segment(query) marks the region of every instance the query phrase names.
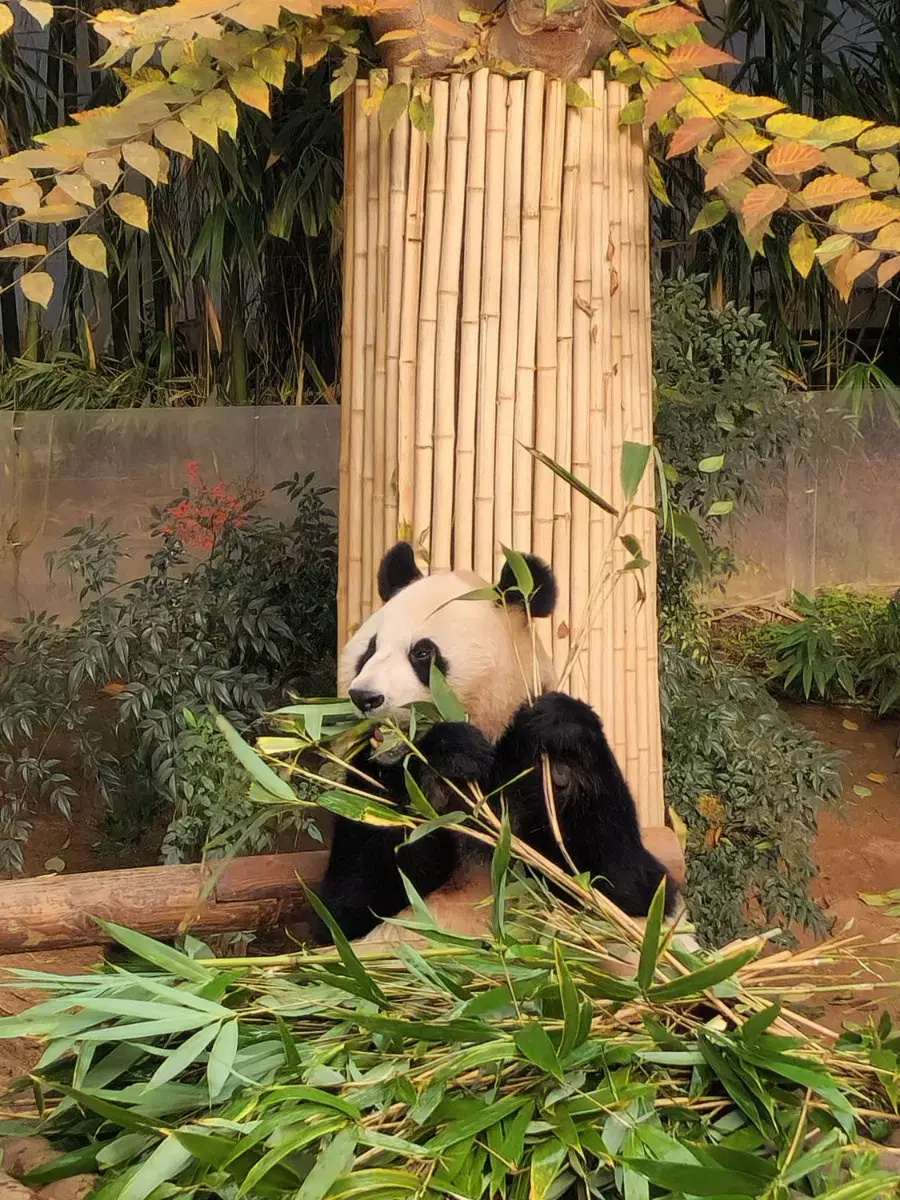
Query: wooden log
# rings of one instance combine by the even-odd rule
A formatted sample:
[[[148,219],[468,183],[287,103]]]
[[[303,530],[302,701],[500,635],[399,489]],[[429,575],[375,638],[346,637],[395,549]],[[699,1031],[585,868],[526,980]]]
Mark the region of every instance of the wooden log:
[[[9,954],[104,943],[111,940],[95,922],[98,917],[155,937],[171,938],[188,929],[196,934],[250,931],[276,925],[298,913],[306,903],[297,876],[313,887],[323,878],[328,853],[314,852],[239,858],[224,865],[215,863],[154,867],[70,875],[48,876],[0,882],[0,952]]]

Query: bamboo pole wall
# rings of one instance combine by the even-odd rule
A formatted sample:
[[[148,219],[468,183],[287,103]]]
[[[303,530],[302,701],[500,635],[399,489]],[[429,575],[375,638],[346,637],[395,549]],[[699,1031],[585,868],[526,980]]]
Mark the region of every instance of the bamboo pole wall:
[[[484,70],[430,83],[435,125],[428,139],[403,116],[386,139],[362,79],[345,96],[346,188],[339,580],[339,622],[342,641],[377,605],[376,567],[385,548],[398,538],[411,539],[424,566],[473,568],[486,579],[497,579],[504,544],[551,560],[559,582],[558,610],[542,635],[571,692],[591,702],[600,714],[646,825],[663,823],[654,552],[653,477],[649,467],[622,533],[635,536],[652,565],[642,574],[622,571],[631,554],[616,537],[615,520],[534,461],[525,447],[536,447],[565,466],[618,508],[624,503],[618,478],[623,443],[652,438],[648,218],[644,140],[640,126],[618,126],[627,91],[598,73],[580,83],[592,107],[567,107],[565,86],[536,72],[514,80]]]

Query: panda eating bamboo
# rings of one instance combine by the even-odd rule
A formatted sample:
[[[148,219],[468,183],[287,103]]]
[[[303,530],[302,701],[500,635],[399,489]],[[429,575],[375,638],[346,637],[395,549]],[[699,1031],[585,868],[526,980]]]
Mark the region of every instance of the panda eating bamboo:
[[[384,556],[377,579],[383,605],[363,623],[341,653],[339,687],[363,716],[387,719],[429,699],[432,663],[439,669],[465,710],[468,721],[433,724],[416,743],[427,765],[411,758],[410,770],[438,813],[462,807],[453,786],[466,790],[476,783],[496,811],[505,803],[512,832],[559,867],[569,870],[553,829],[544,793],[543,756],[549,759],[558,832],[577,871],[589,873],[595,887],[632,917],[644,917],[667,870],[643,843],[634,802],[592,708],[556,690],[551,663],[530,627],[530,620],[550,616],[558,591],[551,570],[537,558],[525,556],[534,584],[527,606],[509,563],[502,570],[496,602],[487,596],[485,582],[465,571],[440,571],[422,577],[409,544],[400,542]],[[336,818],[329,863],[319,896],[348,938],[373,942],[403,940],[403,934],[378,922],[401,914],[408,904],[401,871],[424,898],[437,922],[458,932],[483,933],[490,917],[482,903],[490,896],[490,848],[448,829],[438,829],[409,844],[404,830]],[[401,808],[409,804],[403,762],[386,763],[368,750],[356,763]],[[677,895],[669,867],[666,910],[671,913]],[[313,934],[320,943],[331,939],[321,924]]]

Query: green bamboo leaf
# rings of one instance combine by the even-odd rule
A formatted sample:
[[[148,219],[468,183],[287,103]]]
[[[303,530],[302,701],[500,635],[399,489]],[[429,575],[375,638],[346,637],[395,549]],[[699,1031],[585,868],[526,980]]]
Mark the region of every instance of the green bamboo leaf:
[[[510,568],[516,581],[516,588],[527,601],[535,590],[533,575],[523,554],[517,551],[504,546],[502,550],[506,561]]]
[[[514,1042],[523,1057],[547,1073],[559,1079],[563,1078],[563,1071],[556,1051],[548,1035],[541,1024],[535,1023],[517,1030],[514,1035]]]
[[[467,722],[467,716],[465,710],[436,664],[432,661],[430,670],[429,685],[431,697],[443,720],[450,722]]]
[[[425,1144],[429,1152],[439,1153],[458,1143],[474,1137],[516,1112],[525,1104],[532,1105],[534,1101],[515,1096],[508,1096],[496,1101],[487,1100],[482,1107],[471,1115],[453,1121],[452,1125],[446,1127],[435,1137]]]
[[[216,1102],[224,1090],[232,1074],[238,1049],[239,1027],[236,1019],[232,1019],[221,1026],[207,1063],[207,1077],[211,1104]]]
[[[532,1154],[530,1172],[530,1200],[545,1200],[567,1159],[568,1148],[559,1138],[551,1137],[536,1144]]]
[[[158,1122],[135,1111],[86,1092],[71,1088],[61,1083],[54,1083],[54,1089],[73,1100],[79,1107],[95,1113],[119,1128],[158,1133],[161,1128]]]
[[[292,804],[298,803],[298,798],[288,783],[275,772],[244,740],[223,716],[216,714],[215,720],[218,728],[222,733],[235,756],[245,768],[257,785],[281,802]]]
[[[620,468],[621,486],[627,502],[631,502],[636,494],[642,480],[650,454],[652,448],[648,445],[627,441],[623,444]]]
[[[172,1130],[172,1136],[176,1138],[195,1159],[204,1165],[217,1169],[225,1167],[234,1160],[236,1145],[235,1141],[210,1133],[202,1134],[184,1129]]]
[[[310,904],[316,913],[328,928],[334,941],[335,947],[348,974],[359,986],[363,994],[380,1007],[387,1007],[386,999],[377,985],[371,978],[333,917],[315,894],[301,882]]]
[[[544,453],[532,447],[523,447],[539,462],[568,484],[592,503],[610,515],[618,517],[618,510],[610,504],[578,477]]]
[[[354,1160],[358,1130],[346,1128],[336,1133],[331,1141],[319,1155],[300,1189],[296,1192],[294,1200],[322,1200],[337,1179],[349,1170]]]
[[[749,1045],[753,1045],[778,1017],[781,1011],[781,1004],[776,1002],[761,1012],[755,1014],[744,1023],[741,1031],[744,1041]]]
[[[97,1166],[99,1145],[93,1144],[62,1154],[51,1160],[40,1164],[20,1178],[20,1182],[28,1188],[39,1190],[51,1183],[74,1176],[93,1172]]]
[[[119,1196],[119,1200],[145,1200],[159,1187],[175,1178],[191,1161],[191,1153],[175,1138],[171,1136],[162,1141],[129,1179]]]
[[[356,1122],[362,1121],[362,1112],[357,1106],[339,1096],[333,1095],[319,1088],[308,1085],[288,1085],[273,1087],[262,1100],[261,1107],[266,1108],[272,1105],[306,1103],[335,1110]]]
[[[210,971],[182,953],[151,938],[110,922],[99,919],[95,922],[106,934],[136,956],[153,965],[170,975],[195,982],[208,983],[214,977]]]
[[[430,803],[419,785],[410,772],[408,767],[404,766],[404,781],[407,794],[413,811],[430,820],[438,816],[437,812]]]
[[[662,927],[665,916],[666,895],[666,879],[662,878],[650,906],[646,921],[637,974],[637,980],[641,990],[646,992],[652,982],[658,959]]]
[[[178,1077],[185,1070],[194,1064],[207,1049],[218,1034],[220,1026],[217,1021],[206,1028],[200,1029],[169,1055],[161,1064],[147,1084],[148,1089],[160,1086]]]
[[[697,523],[687,513],[680,511],[672,512],[672,529],[674,534],[686,542],[693,551],[702,569],[706,574],[710,569],[710,560],[709,553]]]
[[[84,1042],[132,1042],[176,1034],[187,1033],[209,1024],[209,1017],[194,1010],[185,1010],[180,1018],[169,1018],[162,1020],[138,1022],[87,1030],[79,1039]]]
[[[558,1051],[560,1060],[565,1060],[569,1053],[580,1043],[579,1036],[581,1025],[581,1003],[578,991],[574,983],[563,954],[561,943],[557,940],[553,943],[554,959],[564,1024],[563,1032]]]
[[[511,851],[511,830],[507,809],[503,808],[500,834],[492,855],[491,870],[491,877],[493,900],[493,913],[492,922],[495,935],[501,941],[505,941],[505,916],[507,877]]]
[[[311,1143],[321,1140],[325,1136],[344,1127],[346,1122],[342,1116],[330,1116],[323,1119],[308,1122],[298,1131],[285,1137],[267,1151],[253,1166],[247,1173],[237,1193],[238,1197],[252,1193],[265,1179],[267,1175],[287,1158]]]
[[[761,1196],[766,1189],[766,1184],[757,1176],[751,1176],[717,1167],[669,1162],[661,1162],[640,1158],[625,1158],[624,1164],[653,1183],[678,1195],[687,1195],[699,1197]]]
[[[103,1145],[97,1149],[96,1160],[97,1166],[104,1170],[115,1168],[132,1161],[151,1147],[155,1139],[151,1135],[139,1133],[126,1133]]]
[[[754,948],[749,948],[709,964],[690,974],[660,985],[647,989],[647,999],[654,1003],[667,1003],[673,1000],[697,996],[732,976],[746,964],[758,957],[759,951]]]
[[[338,789],[335,789],[316,795],[316,803],[327,810],[348,819],[378,826],[413,826],[410,818],[399,810],[377,800]]]
[[[374,1168],[355,1172],[340,1178],[327,1194],[326,1200],[347,1200],[351,1196],[375,1197],[381,1192],[385,1192],[385,1200],[395,1200],[396,1192],[419,1192],[422,1187],[422,1180],[410,1173],[396,1169],[382,1168]]]
[[[436,817],[416,827],[407,839],[407,844],[412,844],[437,829],[462,824],[468,819],[470,814],[466,812],[454,811]]]

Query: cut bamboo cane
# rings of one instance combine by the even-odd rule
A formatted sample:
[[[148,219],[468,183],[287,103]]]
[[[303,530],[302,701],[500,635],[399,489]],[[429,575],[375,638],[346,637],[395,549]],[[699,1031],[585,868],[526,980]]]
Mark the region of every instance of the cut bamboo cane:
[[[468,76],[453,74],[450,81],[446,189],[439,284],[434,405],[434,470],[430,548],[432,569],[449,569],[452,564],[452,544],[457,384],[457,358],[460,275],[466,191],[470,85]],[[470,509],[460,517],[471,533],[472,513]]]
[[[368,94],[368,85],[360,80],[353,87],[354,132],[353,145],[354,200],[352,342],[354,355],[351,374],[350,490],[348,570],[348,633],[361,623],[363,580],[362,538],[364,513],[362,479],[363,473],[365,417],[365,360],[366,302],[365,287],[367,264],[368,124],[362,102]]]
[[[376,569],[373,539],[372,502],[375,480],[376,409],[375,351],[377,314],[377,280],[380,173],[380,156],[381,138],[378,116],[374,115],[366,118],[368,141],[367,188],[367,248],[365,286],[366,292],[366,325],[364,347],[365,373],[365,396],[363,462],[362,484],[365,498],[362,535],[362,582],[361,615],[363,620],[372,612],[372,579]],[[374,91],[374,85],[370,84],[370,96]]]
[[[610,304],[610,389],[606,443],[616,481],[614,503],[618,507],[625,502],[619,479],[623,445],[623,374],[622,253],[623,211],[627,202],[622,176],[628,165],[619,126],[621,88],[612,82],[607,88],[608,145],[610,178],[616,180],[616,187],[608,187],[609,221],[608,263]],[[612,706],[612,742],[619,764],[627,776],[627,702],[621,690],[626,687],[626,654],[625,637],[626,581],[618,576],[628,559],[624,547],[617,541],[613,550],[613,568],[617,576],[612,592],[611,618],[605,635],[612,654],[611,675],[617,694]]]
[[[425,204],[427,153],[426,137],[421,130],[410,127],[409,174],[404,235],[402,295],[400,305],[400,357],[398,411],[398,538],[413,541],[416,394],[418,327]]]
[[[577,477],[587,483],[590,479],[590,425],[591,315],[591,253],[592,231],[591,206],[591,165],[594,119],[590,110],[584,110],[580,133],[574,279],[572,421],[572,470]],[[574,634],[583,623],[590,587],[590,527],[591,505],[586,497],[575,491],[572,497],[571,552],[571,609]],[[589,648],[585,647],[572,675],[572,693],[585,701],[591,697],[591,680],[589,668]],[[582,80],[580,85],[590,96],[591,80]]]
[[[589,433],[590,486],[609,502],[613,504],[609,449],[604,443],[604,412],[609,370],[609,323],[607,263],[608,221],[606,182],[607,156],[607,122],[605,80],[601,73],[595,71],[591,79],[592,111],[591,192],[591,295]],[[603,602],[589,614],[589,677],[591,681],[591,702],[597,708],[611,735],[613,681],[605,652],[604,630],[608,630],[608,603]],[[591,587],[612,570],[606,552],[612,526],[610,519],[598,506],[591,506],[589,520],[589,558]]]
[[[544,112],[544,75],[533,71],[528,76],[526,85],[522,180],[522,204],[516,392],[514,471],[512,537],[513,548],[524,551],[531,549],[533,500],[533,461],[527,448],[534,447],[535,360],[539,282],[538,264]]]
[[[546,86],[540,204],[535,404],[535,446],[552,458],[555,450],[557,389],[557,331],[562,171],[566,98],[564,86],[559,80],[550,80]],[[534,475],[532,505],[532,549],[537,556],[548,562],[552,559],[553,541],[554,476],[546,469],[538,469]]]
[[[374,463],[371,513],[366,515],[371,525],[372,555],[369,602],[370,610],[377,608],[380,602],[377,590],[378,567],[385,550],[385,515],[387,500],[387,405],[389,266],[389,223],[391,152],[389,140],[378,132],[377,149],[377,219],[375,274],[375,337],[373,458]],[[372,119],[371,126],[377,129],[377,123]]]
[[[495,161],[492,153],[488,163],[488,204],[492,203],[491,188],[503,196],[501,287],[495,442],[493,464],[482,453],[477,457],[478,471],[476,489],[476,571],[485,578],[498,579],[502,560],[501,547],[513,545],[512,519],[515,457],[517,367],[522,199],[523,142],[526,96],[525,80],[514,80],[509,82],[504,159]]]
[[[385,407],[385,503],[382,541],[385,548],[390,547],[398,538],[399,454],[399,391],[402,300],[404,277],[404,230],[408,181],[410,126],[408,112],[404,111],[396,124],[390,142],[389,217],[387,262],[388,278],[386,301],[387,309],[386,384]],[[410,68],[398,68],[394,74],[395,82],[409,85],[411,74]]]
[[[477,415],[476,422],[477,435],[473,551],[473,568],[484,578],[493,579],[493,485],[497,444],[497,412],[502,276],[502,254],[497,251],[503,245],[504,195],[504,176],[508,85],[503,76],[493,75],[488,88],[486,193],[483,236],[480,248],[483,258],[481,285]],[[511,443],[505,457],[511,463]]]
[[[433,443],[435,412],[435,378],[437,319],[446,174],[449,88],[446,81],[435,79],[432,83],[434,127],[428,151],[425,218],[420,295],[416,397],[413,530],[417,548],[427,547],[426,561],[430,560],[430,537],[433,483]]]
[[[475,507],[476,430],[479,411],[479,336],[482,277],[482,248],[485,212],[485,180],[486,144],[490,135],[488,109],[489,71],[485,68],[473,75],[471,87],[465,210],[464,256],[460,321],[453,544],[453,565],[459,569],[471,569],[473,562],[473,526]]]
[[[573,107],[566,112],[565,150],[563,164],[558,279],[557,328],[557,386],[555,420],[555,460],[570,471],[572,463],[572,385],[574,318],[574,288],[579,155],[582,117],[581,110]],[[570,583],[572,490],[569,484],[557,476],[552,476],[553,491],[552,561],[558,584],[558,598],[553,624],[552,656],[556,670],[561,670],[568,657],[573,620]]]
[[[352,400],[353,345],[352,340],[354,237],[354,110],[353,103],[354,91],[345,94],[342,104],[345,172],[343,261],[342,266],[342,302],[346,316],[342,323],[341,358],[341,423],[339,477],[338,551],[339,559],[337,601],[338,617],[338,649],[346,642],[348,627],[348,587],[350,536],[350,443]]]

